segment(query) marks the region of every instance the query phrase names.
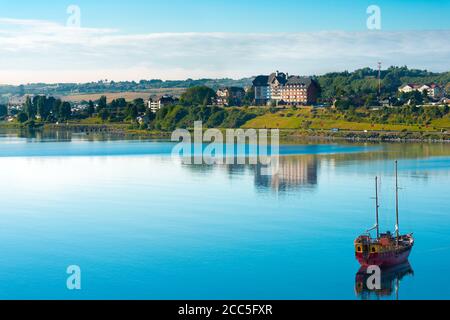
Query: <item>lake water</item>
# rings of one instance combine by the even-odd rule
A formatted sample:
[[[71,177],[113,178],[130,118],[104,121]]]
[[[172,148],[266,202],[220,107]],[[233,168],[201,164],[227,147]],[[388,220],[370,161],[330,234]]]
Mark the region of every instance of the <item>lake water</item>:
[[[106,140],[76,135],[21,137],[12,132],[0,135],[0,299],[7,299],[357,299],[450,299],[450,144],[306,144],[281,146],[280,173],[273,177],[261,175],[258,167],[251,165],[185,165],[170,156],[171,142],[135,140]],[[399,159],[400,201],[400,231],[414,232],[416,241],[408,268],[384,275],[382,291],[372,292],[362,289],[353,247],[354,238],[374,225],[374,176],[381,176],[381,228],[393,230],[395,217],[393,162]],[[81,269],[82,290],[72,292],[66,288],[66,267],[77,264]]]

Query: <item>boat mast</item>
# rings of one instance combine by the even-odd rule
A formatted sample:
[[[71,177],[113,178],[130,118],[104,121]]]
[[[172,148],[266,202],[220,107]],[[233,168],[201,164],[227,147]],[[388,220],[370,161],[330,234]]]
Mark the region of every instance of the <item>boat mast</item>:
[[[397,242],[398,244],[399,236],[399,208],[398,203],[399,205],[398,194],[398,189],[399,191],[398,184],[398,161],[395,161],[395,171],[396,195],[396,234]]]
[[[378,193],[378,177],[375,177],[375,181],[376,201],[376,224],[377,240],[379,237],[379,210]]]

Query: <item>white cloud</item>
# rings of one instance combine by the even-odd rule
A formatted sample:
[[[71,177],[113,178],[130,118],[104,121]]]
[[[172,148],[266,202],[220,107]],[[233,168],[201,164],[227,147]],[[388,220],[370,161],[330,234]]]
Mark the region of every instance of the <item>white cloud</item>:
[[[82,82],[108,78],[115,80],[134,80],[154,78],[173,79],[208,77],[231,77],[236,78],[269,72],[278,69],[299,74],[316,74],[375,65],[380,60],[385,65],[405,65],[437,71],[448,71],[450,67],[450,35],[450,30],[430,31],[410,31],[388,32],[378,31],[356,32],[330,31],[295,33],[174,33],[124,34],[114,29],[73,28],[47,21],[0,18],[0,83],[51,82]]]

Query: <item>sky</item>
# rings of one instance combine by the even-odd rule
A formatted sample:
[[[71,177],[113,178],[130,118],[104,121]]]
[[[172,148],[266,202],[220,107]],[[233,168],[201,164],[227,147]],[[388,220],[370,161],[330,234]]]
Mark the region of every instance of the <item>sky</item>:
[[[39,82],[86,82],[104,79],[115,80],[166,79],[247,77],[279,70],[292,74],[311,75],[335,71],[352,70],[363,67],[376,67],[378,60],[385,66],[402,65],[434,71],[450,71],[450,0],[371,0],[327,0],[321,1],[285,0],[270,1],[264,0],[141,0],[116,1],[112,0],[53,0],[0,0],[0,84],[17,84]]]

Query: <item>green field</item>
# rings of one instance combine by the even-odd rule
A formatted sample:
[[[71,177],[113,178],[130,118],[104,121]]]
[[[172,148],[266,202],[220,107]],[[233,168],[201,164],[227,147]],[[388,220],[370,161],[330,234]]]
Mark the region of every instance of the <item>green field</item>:
[[[359,131],[402,131],[417,132],[421,131],[426,132],[441,131],[450,129],[450,116],[448,115],[440,119],[433,120],[429,125],[410,124],[412,125],[388,123],[386,124],[376,123],[372,123],[368,121],[348,121],[343,119],[342,115],[331,112],[327,110],[314,110],[311,108],[304,108],[297,110],[289,109],[272,113],[268,112],[249,121],[242,127],[247,128],[253,128],[257,129],[264,128],[271,129],[275,128],[282,129],[301,129],[324,130],[330,130],[335,128],[340,130]]]

